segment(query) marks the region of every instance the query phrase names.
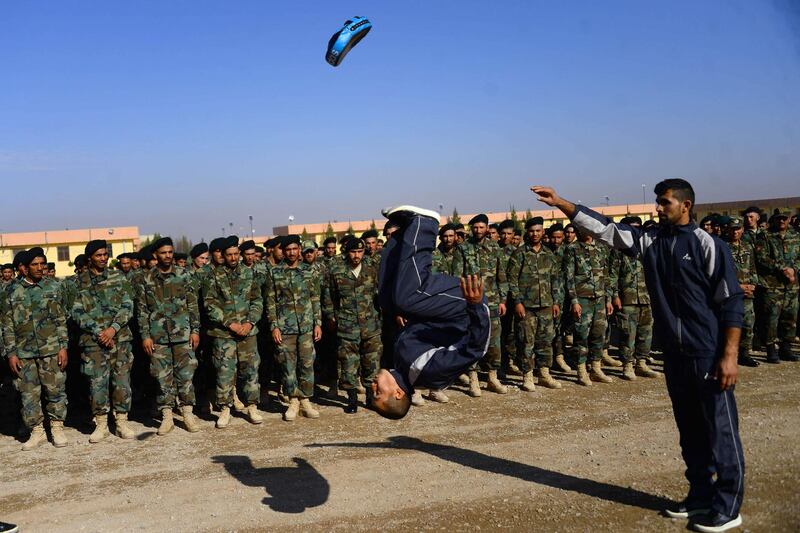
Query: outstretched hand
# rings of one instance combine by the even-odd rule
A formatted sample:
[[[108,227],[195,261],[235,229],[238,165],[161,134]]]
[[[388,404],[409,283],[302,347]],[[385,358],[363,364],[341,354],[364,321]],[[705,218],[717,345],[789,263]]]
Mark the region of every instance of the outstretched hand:
[[[538,200],[550,206],[558,208],[560,210],[570,218],[576,213],[576,205],[560,197],[553,188],[544,186],[537,185],[530,188],[532,192],[538,195]]]
[[[461,278],[460,285],[465,299],[471,304],[480,304],[483,300],[483,282],[478,275],[470,275]]]

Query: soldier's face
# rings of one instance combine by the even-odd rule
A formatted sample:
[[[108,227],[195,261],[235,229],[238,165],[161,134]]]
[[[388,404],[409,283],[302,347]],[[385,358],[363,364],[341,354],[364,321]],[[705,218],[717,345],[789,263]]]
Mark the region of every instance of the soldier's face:
[[[493,227],[490,227],[488,231],[490,239],[497,241],[500,239],[500,234],[499,234],[497,229]]]
[[[211,255],[213,261],[215,265],[221,265],[225,263],[225,259],[221,250],[214,250]]]
[[[376,241],[376,251],[378,252],[382,251],[383,247],[384,244],[382,240],[380,240],[380,239]]]
[[[747,229],[756,229],[758,226],[759,214],[754,212],[750,212],[745,215],[745,221]]]
[[[526,233],[528,240],[531,244],[537,245],[541,243],[544,235],[544,230],[543,226],[539,225],[535,225],[528,228]]]
[[[46,261],[44,257],[36,257],[28,266],[28,272],[27,277],[31,279],[32,281],[37,282],[41,280],[44,277],[47,266]]]
[[[444,248],[448,251],[454,247],[456,240],[456,235],[454,230],[448,230],[443,233],[441,238]]]
[[[370,238],[364,239],[367,249],[370,253],[371,254],[375,252],[377,248],[377,239],[372,237]]]
[[[336,254],[336,243],[328,243],[325,246],[324,254],[325,252],[326,257],[334,257]]]
[[[656,209],[660,224],[677,225],[683,221],[688,220],[692,204],[690,200],[680,200],[672,194],[672,190],[668,190],[663,194],[658,196],[656,200]],[[704,226],[707,232],[710,232],[710,223],[707,230]]]
[[[242,258],[243,256],[243,261],[246,266],[252,266],[255,262],[256,254],[255,249],[248,249],[243,252]]]
[[[92,268],[97,271],[101,271],[105,269],[108,263],[108,253],[106,248],[101,248],[93,253],[89,258],[89,261]]]
[[[238,247],[230,247],[225,250],[224,257],[225,264],[230,268],[235,268],[239,264],[240,260],[240,252]]]
[[[295,264],[299,261],[300,255],[300,245],[293,243],[283,248],[283,254],[285,261],[291,265]]]
[[[739,242],[742,237],[744,232],[744,228],[742,227],[737,228],[733,227],[726,227],[725,231],[729,238],[730,242]]]
[[[362,249],[357,249],[355,250],[351,250],[347,252],[347,256],[350,266],[354,268],[361,264],[365,251]]]
[[[154,252],[157,262],[157,266],[162,269],[168,269],[172,266],[174,257],[174,248],[171,246],[162,246]]]
[[[313,264],[315,261],[317,257],[317,253],[315,249],[310,249],[312,250],[307,250],[303,252],[303,261],[308,264]]]
[[[187,260],[183,258],[176,260],[176,264],[181,267],[183,268],[186,267]]]
[[[472,235],[476,240],[481,241],[486,237],[488,229],[488,225],[482,222],[477,222],[471,226]]]
[[[274,261],[277,262],[281,261],[284,257],[284,250],[279,246],[277,246],[272,249],[272,256]]]
[[[514,235],[514,228],[503,228],[500,233],[500,244],[504,246],[512,244]]]
[[[567,243],[571,243],[575,241],[577,237],[575,230],[573,228],[569,228],[571,229],[565,230],[565,238],[567,242]]]
[[[562,245],[564,240],[565,236],[563,231],[555,231],[550,234],[550,241],[553,245],[558,246]]]
[[[13,269],[9,268],[4,268],[2,271],[2,278],[5,282],[10,281],[13,277]]]
[[[263,253],[257,250],[255,252],[255,261],[257,262],[261,262],[263,259]]]
[[[466,238],[466,234],[462,232],[456,232],[456,242],[460,244],[464,242]]]
[[[133,270],[137,270],[141,268],[141,263],[139,259],[137,258],[133,259],[131,259],[131,269]]]
[[[125,257],[118,260],[119,269],[124,273],[128,273],[131,270],[132,266],[132,262],[130,258]]]
[[[150,259],[148,259],[147,264],[147,268],[150,269],[154,268],[158,263],[158,260],[154,257]]]
[[[789,225],[788,222],[788,218],[786,217],[780,217],[775,219],[775,227],[776,227],[778,231],[783,232],[787,230]]]
[[[208,262],[209,258],[209,253],[205,252],[193,259],[193,263],[195,267],[200,268],[204,266]]]
[[[518,246],[521,244],[522,240],[522,235],[519,235],[515,234],[512,240],[512,246]]]

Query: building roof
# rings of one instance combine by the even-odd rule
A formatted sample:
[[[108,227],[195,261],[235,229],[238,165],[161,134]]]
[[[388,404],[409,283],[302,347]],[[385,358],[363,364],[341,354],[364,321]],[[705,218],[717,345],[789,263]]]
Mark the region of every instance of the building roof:
[[[105,239],[110,241],[139,240],[139,229],[136,225],[131,227],[114,227],[67,230],[11,233],[0,233],[0,247],[8,248],[47,244],[51,245],[81,243],[87,242],[94,239]]]

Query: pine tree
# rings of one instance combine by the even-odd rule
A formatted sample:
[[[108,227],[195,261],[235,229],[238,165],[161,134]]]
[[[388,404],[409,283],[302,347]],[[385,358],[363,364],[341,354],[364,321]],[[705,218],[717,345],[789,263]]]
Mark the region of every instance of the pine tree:
[[[181,253],[189,253],[193,245],[191,240],[190,240],[183,234],[175,243],[175,251]]]
[[[304,241],[309,240],[309,235],[305,226],[304,226],[302,231],[301,234],[301,240]]]
[[[522,225],[519,220],[517,213],[514,206],[512,204],[510,207],[510,217],[509,217],[512,222],[515,229],[521,229]]]
[[[377,230],[377,227],[374,219],[373,218],[369,227],[372,230]]]
[[[350,222],[349,221],[348,226],[346,232],[348,234],[353,235],[355,231],[352,226],[352,223]]]
[[[457,208],[454,207],[451,217],[449,217],[449,221],[454,224],[457,225],[461,223],[461,221]]]
[[[336,234],[329,220],[324,236],[326,239],[330,237],[336,237]]]
[[[533,217],[532,212],[529,210],[531,209],[527,209],[525,213],[525,222]]]

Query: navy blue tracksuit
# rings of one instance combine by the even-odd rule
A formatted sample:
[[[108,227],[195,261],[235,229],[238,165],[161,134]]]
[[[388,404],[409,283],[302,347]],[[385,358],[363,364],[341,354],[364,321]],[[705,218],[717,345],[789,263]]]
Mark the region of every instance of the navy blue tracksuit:
[[[415,386],[440,390],[450,385],[464,372],[485,355],[490,337],[490,317],[487,302],[473,305],[467,303],[462,294],[459,277],[431,273],[432,254],[438,230],[438,221],[429,217],[415,216],[393,235],[383,250],[380,268],[379,297],[382,308],[390,316],[403,316],[408,323],[398,335],[394,347],[394,375],[400,385],[410,395]]]
[[[647,230],[617,223],[583,206],[578,206],[573,222],[575,226],[590,233],[600,241],[642,261],[653,312],[655,333],[664,345],[666,383],[672,404],[690,488],[688,498],[693,503],[710,504],[712,511],[732,517],[738,516],[744,492],[744,457],[738,429],[738,416],[733,388],[723,392],[713,375],[724,346],[724,329],[741,328],[743,317],[743,292],[738,282],[732,257],[728,245],[708,234],[693,223],[683,226],[654,227]]]

